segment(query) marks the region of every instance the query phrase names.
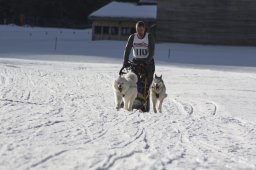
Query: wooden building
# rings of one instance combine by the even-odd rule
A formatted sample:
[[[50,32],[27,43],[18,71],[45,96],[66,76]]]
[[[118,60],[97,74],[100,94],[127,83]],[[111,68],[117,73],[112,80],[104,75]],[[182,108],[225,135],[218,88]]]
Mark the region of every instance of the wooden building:
[[[157,0],[141,0],[137,3],[140,5],[157,5]]]
[[[113,1],[100,9],[92,13],[89,17],[92,21],[92,40],[126,40],[130,34],[135,32],[135,25],[137,21],[141,20],[145,22],[147,28],[153,30],[156,22],[156,13],[157,8],[156,4],[152,4],[152,1],[148,2],[151,4],[147,4],[147,1],[140,4],[135,3],[131,3],[117,2]]]
[[[256,0],[158,0],[157,17],[157,40],[160,41],[194,43],[199,43],[221,44],[252,45],[256,45]]]

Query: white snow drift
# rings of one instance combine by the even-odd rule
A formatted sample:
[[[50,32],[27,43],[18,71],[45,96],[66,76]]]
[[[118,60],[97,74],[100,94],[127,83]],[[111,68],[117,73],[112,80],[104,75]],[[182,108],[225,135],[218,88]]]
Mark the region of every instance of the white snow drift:
[[[147,113],[116,111],[114,107],[114,98],[112,88],[112,81],[116,78],[120,65],[114,64],[40,62],[36,61],[7,60],[0,60],[0,147],[0,169],[114,169],[244,169],[256,169],[256,126],[255,121],[250,121],[232,116],[232,111],[238,111],[242,115],[254,111],[253,105],[256,100],[256,75],[252,74],[170,67],[158,66],[159,73],[163,74],[169,95],[164,104],[162,114],[156,114],[152,112]]]

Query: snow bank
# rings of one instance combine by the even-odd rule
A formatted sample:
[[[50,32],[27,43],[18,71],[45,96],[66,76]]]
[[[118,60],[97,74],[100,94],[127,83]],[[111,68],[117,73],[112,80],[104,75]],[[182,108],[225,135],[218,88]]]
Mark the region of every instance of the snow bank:
[[[35,59],[80,61],[88,61],[88,56],[92,56],[91,58],[102,58],[112,58],[112,61],[121,62],[122,60],[123,52],[126,42],[124,41],[91,41],[91,30],[54,29],[46,28],[41,28],[25,27],[27,28],[12,26],[0,26],[0,58],[24,58]],[[165,63],[174,64],[172,63],[189,64],[204,65],[242,66],[256,67],[256,47],[228,46],[200,45],[187,44],[169,43],[160,43],[156,45],[155,58],[157,63]],[[38,58],[39,56],[43,58]]]

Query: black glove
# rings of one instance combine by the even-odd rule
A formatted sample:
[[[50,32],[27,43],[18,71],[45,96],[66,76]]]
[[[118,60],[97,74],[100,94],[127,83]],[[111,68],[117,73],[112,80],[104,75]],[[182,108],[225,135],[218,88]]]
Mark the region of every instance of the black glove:
[[[138,59],[137,61],[134,57],[133,59],[133,63],[138,64]]]
[[[119,76],[122,75],[122,68],[119,72]]]
[[[129,63],[124,63],[123,65],[123,69],[124,68],[130,67],[131,64]]]

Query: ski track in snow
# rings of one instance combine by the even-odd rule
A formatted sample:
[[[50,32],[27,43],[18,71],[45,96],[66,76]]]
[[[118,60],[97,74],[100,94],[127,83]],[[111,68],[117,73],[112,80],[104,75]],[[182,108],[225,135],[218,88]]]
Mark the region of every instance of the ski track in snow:
[[[10,60],[8,64],[0,61],[0,169],[25,169],[93,169],[97,170],[116,169],[239,169],[256,169],[256,124],[233,116],[217,103],[208,97],[186,97],[172,93],[171,83],[175,84],[175,80],[165,76],[168,96],[163,105],[163,113],[130,113],[122,110],[118,112],[114,110],[114,101],[112,87],[112,82],[116,77],[120,66],[112,64],[64,63],[30,62],[26,61],[20,62]],[[168,67],[163,67],[162,71],[164,75],[170,74]],[[220,82],[224,77],[219,77]],[[196,77],[191,76],[191,80]]]

